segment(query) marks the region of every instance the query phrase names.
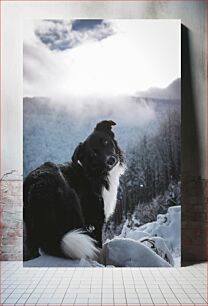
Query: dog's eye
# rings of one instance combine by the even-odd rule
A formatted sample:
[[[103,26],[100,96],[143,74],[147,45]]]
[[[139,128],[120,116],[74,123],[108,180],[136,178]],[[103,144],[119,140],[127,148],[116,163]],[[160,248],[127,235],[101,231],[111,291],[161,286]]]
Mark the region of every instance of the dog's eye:
[[[92,157],[97,157],[97,152],[94,150],[92,153]]]
[[[108,145],[109,143],[109,141],[108,140],[104,140],[103,144],[104,142],[104,145]]]

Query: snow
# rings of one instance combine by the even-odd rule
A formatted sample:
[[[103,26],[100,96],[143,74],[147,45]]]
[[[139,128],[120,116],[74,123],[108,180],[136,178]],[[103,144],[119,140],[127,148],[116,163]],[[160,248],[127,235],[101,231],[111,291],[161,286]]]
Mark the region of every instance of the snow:
[[[140,227],[139,229],[148,233],[153,237],[155,237],[154,236],[163,238],[168,248],[174,257],[176,257],[180,256],[181,244],[181,206],[171,206],[173,207],[169,207],[167,214],[162,215],[158,215],[157,220],[153,222],[149,223],[146,224]]]
[[[163,258],[167,257],[166,258],[171,265],[176,266],[180,266],[181,239],[181,206],[173,206],[168,208],[168,212],[165,214],[159,214],[156,221],[150,222],[141,226],[135,230],[127,229],[126,222],[125,223],[122,231],[120,237],[130,238],[143,243],[154,250],[158,254]]]
[[[174,266],[174,261],[171,253],[167,246],[165,241],[163,238],[159,237],[149,237],[151,238],[140,239],[140,242],[144,243],[146,245],[151,248],[154,252],[164,259],[173,266]]]
[[[125,183],[123,185],[123,179],[126,173],[121,177],[120,184],[118,192],[118,198],[120,202],[117,203],[116,212],[110,219],[106,225],[104,232],[103,239],[104,243],[107,239],[111,239],[121,234],[121,237],[127,237],[129,232],[135,231],[141,226],[156,220],[159,214],[166,214],[169,207],[174,205],[176,206],[180,205],[181,187],[181,182],[171,182],[168,186],[167,190],[162,194],[156,196],[149,201],[145,202],[137,202],[137,204],[131,205],[135,207],[132,213],[132,206],[130,212],[125,213],[125,206],[123,202],[122,197],[126,199],[124,195],[131,192],[131,188],[126,188]],[[117,215],[121,216],[118,221]],[[128,237],[130,238],[137,239],[133,237]],[[128,205],[129,201],[128,199]]]
[[[104,246],[104,254],[105,264],[114,266],[119,267],[170,267],[167,261],[166,261],[149,248],[143,244],[139,242],[132,239],[126,238],[115,238],[108,242]]]
[[[127,233],[127,238],[130,238],[134,240],[140,240],[141,238],[145,239],[143,238],[147,238],[151,237],[149,233],[148,233],[144,231],[137,230],[133,231],[129,231],[128,235]]]
[[[37,258],[27,261],[26,261],[23,263],[24,267],[103,267],[103,265],[98,263],[98,262],[88,259],[83,258],[79,260],[75,260],[64,258],[57,257],[44,254]]]

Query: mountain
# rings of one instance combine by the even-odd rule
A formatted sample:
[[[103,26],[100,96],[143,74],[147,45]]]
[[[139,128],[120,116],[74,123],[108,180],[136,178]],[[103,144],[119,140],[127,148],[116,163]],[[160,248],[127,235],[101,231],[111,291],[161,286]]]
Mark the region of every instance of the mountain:
[[[155,88],[143,93],[139,96],[113,97],[94,97],[94,102],[90,97],[73,99],[75,98],[68,99],[64,104],[58,101],[42,97],[24,98],[23,103],[23,113],[24,159],[24,176],[30,171],[42,163],[48,160],[55,162],[63,162],[70,159],[78,143],[84,140],[94,128],[97,122],[102,120],[111,119],[117,123],[114,129],[118,143],[124,152],[138,141],[145,134],[151,134],[156,132],[159,127],[171,111],[176,111],[180,114],[180,80],[177,80],[164,89]]]
[[[146,91],[142,91],[137,93],[136,96],[138,98],[147,98],[163,100],[180,100],[181,98],[181,79],[177,78],[179,79],[174,80],[168,87],[164,88],[151,87]]]

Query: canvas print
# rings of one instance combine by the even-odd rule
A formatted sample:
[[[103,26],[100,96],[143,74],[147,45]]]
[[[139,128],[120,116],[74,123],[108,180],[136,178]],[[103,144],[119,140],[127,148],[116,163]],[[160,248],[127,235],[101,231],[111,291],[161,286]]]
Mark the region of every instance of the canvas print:
[[[180,266],[181,190],[181,85],[180,20],[125,20],[77,19],[69,20],[45,19],[43,20],[26,20],[24,26],[24,94],[23,98],[24,168],[23,204],[24,236],[24,266],[111,267],[163,267]]]

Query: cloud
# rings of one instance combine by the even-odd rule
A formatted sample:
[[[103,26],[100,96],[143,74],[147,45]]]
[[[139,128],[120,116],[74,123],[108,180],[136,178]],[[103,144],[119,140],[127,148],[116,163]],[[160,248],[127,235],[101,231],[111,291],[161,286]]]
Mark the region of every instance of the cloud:
[[[122,95],[133,95],[138,92],[146,90],[151,87],[166,87],[175,79],[180,77],[180,22],[176,20],[113,20],[108,21],[102,20],[36,20],[27,22],[24,26],[24,96],[45,96],[59,100],[63,97],[90,96],[101,97],[105,95],[113,96]],[[44,38],[46,43],[42,43],[37,33],[37,28]],[[44,33],[51,33],[47,37]],[[106,36],[106,39],[101,39]]]
[[[35,34],[43,44],[47,46],[50,50],[54,50],[61,51],[73,48],[88,41],[98,41],[106,38],[114,33],[110,23],[103,20],[75,20],[71,21],[59,20],[52,20],[43,20],[40,24],[35,30]]]

